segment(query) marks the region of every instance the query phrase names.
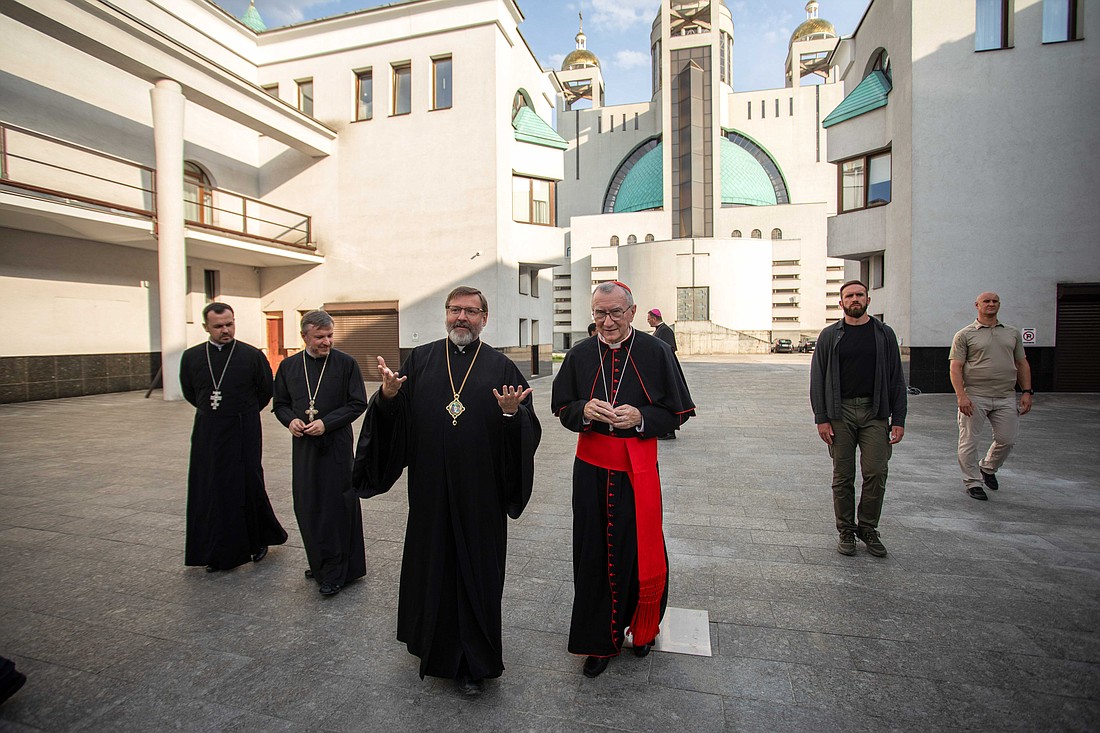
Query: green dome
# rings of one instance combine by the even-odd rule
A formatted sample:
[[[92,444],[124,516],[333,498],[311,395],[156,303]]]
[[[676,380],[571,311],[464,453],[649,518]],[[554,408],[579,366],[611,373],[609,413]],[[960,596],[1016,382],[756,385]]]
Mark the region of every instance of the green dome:
[[[777,204],[775,189],[768,174],[752,154],[724,137],[719,140],[721,159],[721,200],[723,205],[742,205],[761,206]],[[626,174],[615,199],[614,213],[631,212],[663,208],[663,143],[659,143],[635,163]]]
[[[626,174],[615,200],[614,213],[632,212],[663,208],[663,144],[659,143],[635,163]]]
[[[722,205],[740,205],[763,206],[777,204],[775,189],[767,172],[752,154],[723,136],[720,140],[721,161]]]

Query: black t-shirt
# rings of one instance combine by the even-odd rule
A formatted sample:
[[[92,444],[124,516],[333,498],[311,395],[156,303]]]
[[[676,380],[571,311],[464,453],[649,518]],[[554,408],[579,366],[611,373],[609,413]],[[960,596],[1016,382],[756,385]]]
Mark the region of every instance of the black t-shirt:
[[[856,326],[845,323],[842,336],[837,343],[840,374],[840,386],[842,399],[873,396],[876,359],[876,346],[874,324],[869,320],[865,324]]]

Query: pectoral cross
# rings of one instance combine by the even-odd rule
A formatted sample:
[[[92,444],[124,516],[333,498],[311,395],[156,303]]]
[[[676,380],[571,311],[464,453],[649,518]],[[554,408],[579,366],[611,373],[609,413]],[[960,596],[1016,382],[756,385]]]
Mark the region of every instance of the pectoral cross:
[[[222,399],[222,395],[219,389],[215,389],[211,394],[210,398],[211,406],[213,410],[217,410]]]
[[[307,422],[312,422],[314,418],[318,415],[318,410],[315,409],[315,401],[310,399],[309,408],[305,412],[307,418]]]

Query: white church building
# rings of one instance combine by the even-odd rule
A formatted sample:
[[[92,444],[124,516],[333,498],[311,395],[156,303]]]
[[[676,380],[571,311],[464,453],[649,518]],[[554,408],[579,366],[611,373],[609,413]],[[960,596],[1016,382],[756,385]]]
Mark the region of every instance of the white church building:
[[[786,64],[786,87],[760,91],[736,92],[733,62],[734,22],[729,7],[719,0],[664,0],[651,27],[652,98],[638,103],[606,106],[600,62],[581,29],[557,76],[563,89],[557,109],[557,130],[568,143],[563,181],[558,185],[558,221],[568,225],[569,264],[555,270],[555,348],[564,349],[585,336],[590,317],[587,299],[594,284],[616,278],[630,284],[641,314],[656,306],[676,331],[679,350],[686,353],[767,352],[774,338],[812,337],[840,316],[839,287],[844,278],[844,261],[826,257],[827,219],[836,212],[836,169],[829,161],[823,120],[843,99],[843,88],[829,56],[839,41],[834,26],[819,15],[816,0],[806,3],[807,18],[792,32]]]

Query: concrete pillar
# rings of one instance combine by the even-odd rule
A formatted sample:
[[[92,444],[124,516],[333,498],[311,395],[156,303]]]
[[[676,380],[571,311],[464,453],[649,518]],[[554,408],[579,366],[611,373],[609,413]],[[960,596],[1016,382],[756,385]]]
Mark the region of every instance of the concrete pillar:
[[[183,396],[179,381],[180,358],[186,347],[186,257],[184,234],[183,150],[185,98],[177,81],[159,80],[151,91],[156,165],[156,199],[159,276],[160,344],[162,359],[163,397],[165,401],[180,400]]]

